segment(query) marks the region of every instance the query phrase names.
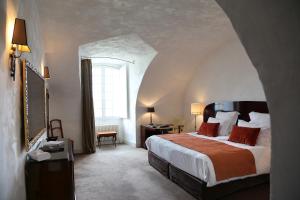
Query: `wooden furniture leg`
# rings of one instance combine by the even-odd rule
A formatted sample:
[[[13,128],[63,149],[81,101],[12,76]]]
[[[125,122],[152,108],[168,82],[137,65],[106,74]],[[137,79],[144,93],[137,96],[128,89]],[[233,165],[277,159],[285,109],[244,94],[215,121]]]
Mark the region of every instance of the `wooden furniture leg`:
[[[97,137],[98,145],[99,149],[101,146],[101,136],[99,135]]]
[[[117,136],[115,135],[113,136],[115,147],[116,149],[116,146]]]

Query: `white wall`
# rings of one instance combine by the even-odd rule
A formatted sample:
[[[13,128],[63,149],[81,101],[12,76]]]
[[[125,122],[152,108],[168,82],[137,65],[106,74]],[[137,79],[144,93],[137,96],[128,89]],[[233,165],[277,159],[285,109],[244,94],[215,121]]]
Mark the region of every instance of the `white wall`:
[[[44,58],[43,44],[39,27],[39,17],[36,5],[35,0],[17,1],[19,0],[5,0],[0,2],[0,84],[0,137],[1,135],[0,144],[0,200],[19,200],[26,199],[25,189],[24,166],[25,157],[26,153],[24,147],[24,137],[21,131],[22,118],[21,117],[21,90],[20,86],[21,82],[20,75],[20,65],[16,66],[16,80],[14,83],[10,76],[8,60],[9,50],[11,43],[12,31],[15,17],[24,18],[26,21],[28,42],[33,53],[24,55],[23,58],[27,58],[41,73],[41,66],[43,66],[43,56]]]
[[[235,35],[235,37],[207,58],[197,69],[186,90],[184,105],[185,127],[186,132],[194,130],[194,117],[190,113],[190,104],[196,102],[202,102],[207,104],[215,101],[252,100],[265,101],[265,97],[261,82],[259,79],[258,74],[247,55],[239,39]],[[202,120],[202,116],[198,116],[197,121],[197,125],[198,127]]]
[[[300,199],[299,181],[300,173],[300,160],[292,158],[299,158],[299,152],[300,140],[298,139],[300,126],[299,120],[300,104],[300,81],[299,77],[300,71],[300,59],[299,55],[300,49],[300,39],[299,41],[300,29],[299,23],[300,15],[300,6],[299,1],[278,1],[266,0],[268,1],[254,0],[250,1],[218,0],[218,2],[226,12],[230,18],[252,62],[256,68],[263,83],[271,116],[272,130],[271,194],[270,199],[274,200],[291,199]]]
[[[136,108],[138,92],[141,83],[145,72],[147,68],[156,54],[156,52],[153,52],[153,53],[141,58],[136,60],[136,62],[133,66],[131,63],[128,69],[128,80],[129,86],[128,90],[129,94],[128,99],[129,97],[129,115],[128,119],[124,119],[123,121],[124,129],[124,139],[126,143],[136,147],[137,143],[137,137],[138,137],[136,128],[137,126],[136,112]]]
[[[162,66],[159,64],[163,58],[158,54],[152,62],[148,68],[144,76],[139,90],[136,107],[136,114],[137,126],[136,130],[137,136],[136,140],[137,142],[137,146],[140,146],[140,125],[144,124],[150,124],[150,115],[146,111],[146,107],[154,106],[156,112],[152,114],[153,119],[153,123],[177,123],[183,120],[183,97],[184,91],[186,84],[190,78],[193,70],[189,66],[188,73],[185,73],[185,69],[179,64],[173,65]]]
[[[162,66],[159,64],[163,58],[158,54],[149,67],[146,72],[141,85],[139,92],[137,106],[137,118],[140,124],[149,124],[149,115],[146,111],[146,107],[153,106],[155,107],[155,113],[153,113],[153,123],[170,123],[178,118],[182,118],[182,112],[183,96],[184,90],[188,81],[189,81],[193,71],[193,69],[190,65],[186,70],[181,64],[173,65]]]

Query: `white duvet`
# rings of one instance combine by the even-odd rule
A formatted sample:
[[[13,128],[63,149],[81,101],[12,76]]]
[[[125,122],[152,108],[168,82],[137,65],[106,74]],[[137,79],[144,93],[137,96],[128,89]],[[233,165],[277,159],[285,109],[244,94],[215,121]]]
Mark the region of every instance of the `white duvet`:
[[[207,139],[215,140],[237,147],[250,150],[253,154],[255,161],[257,174],[246,176],[240,177],[236,177],[220,181],[216,181],[215,171],[212,163],[209,157],[201,153],[184,147],[171,142],[167,140],[161,138],[157,136],[153,136],[149,137],[146,141],[147,149],[164,159],[176,167],[206,182],[208,187],[233,180],[242,179],[247,177],[254,176],[262,174],[266,174],[270,172],[270,155],[271,151],[269,146],[250,146],[233,142],[227,141],[228,136],[221,136],[213,138],[200,135],[193,133],[189,133],[190,135]]]

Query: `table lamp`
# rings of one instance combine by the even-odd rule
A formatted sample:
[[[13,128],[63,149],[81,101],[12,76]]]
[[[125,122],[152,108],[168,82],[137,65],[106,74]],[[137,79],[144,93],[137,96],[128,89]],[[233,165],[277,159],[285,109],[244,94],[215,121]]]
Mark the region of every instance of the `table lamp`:
[[[150,125],[153,125],[152,120],[152,113],[156,112],[155,111],[154,107],[147,107],[147,112],[150,113]]]

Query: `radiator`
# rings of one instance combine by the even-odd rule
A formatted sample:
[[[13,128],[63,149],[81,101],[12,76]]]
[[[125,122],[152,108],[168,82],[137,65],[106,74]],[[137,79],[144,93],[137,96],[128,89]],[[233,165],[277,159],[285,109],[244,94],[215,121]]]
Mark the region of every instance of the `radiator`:
[[[105,131],[117,131],[115,132],[119,133],[119,125],[99,125],[94,128],[96,128],[96,132]]]

